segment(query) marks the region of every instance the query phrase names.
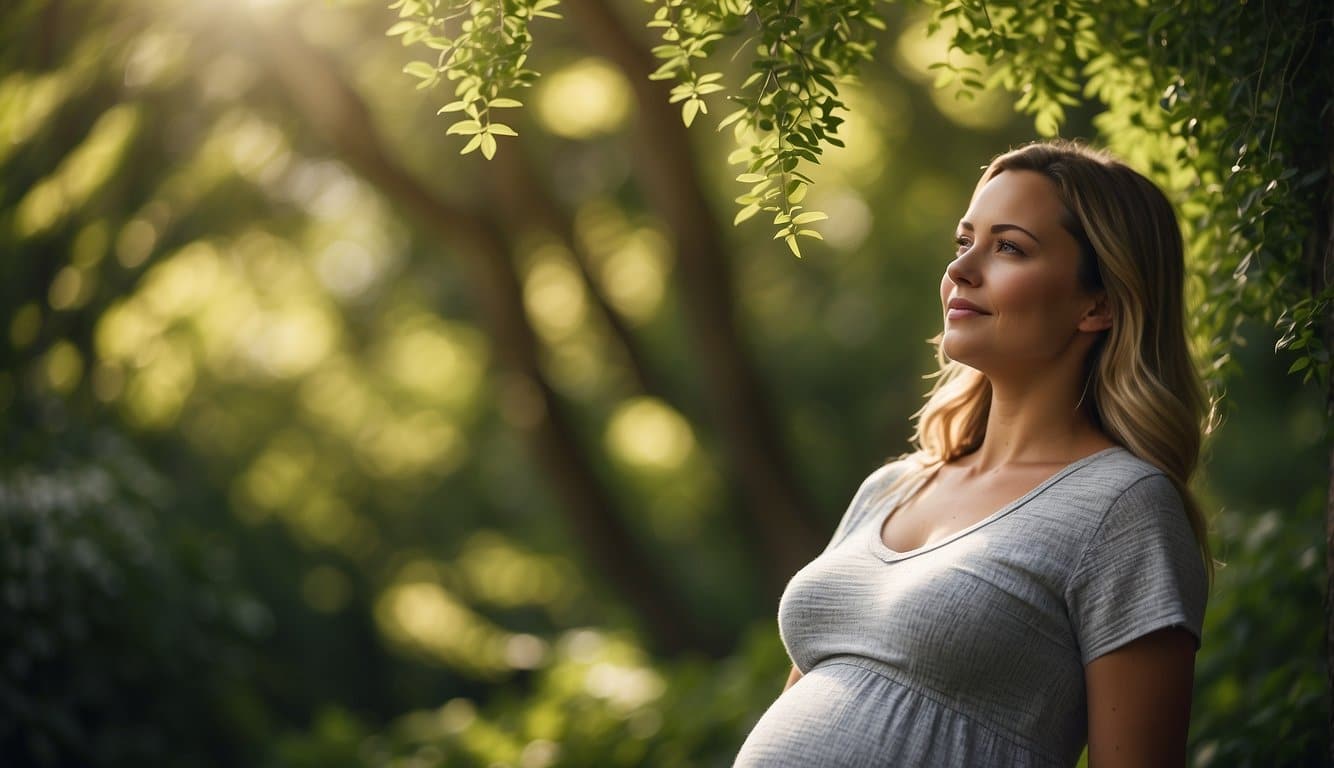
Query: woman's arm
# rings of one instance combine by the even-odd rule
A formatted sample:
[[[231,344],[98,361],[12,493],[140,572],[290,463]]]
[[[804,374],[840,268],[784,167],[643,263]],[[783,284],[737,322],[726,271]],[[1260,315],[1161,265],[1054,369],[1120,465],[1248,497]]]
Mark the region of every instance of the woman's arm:
[[[1089,768],[1104,768],[1169,766],[1179,768],[1185,764],[1193,679],[1195,644],[1193,636],[1184,629],[1170,628],[1150,633],[1090,662],[1085,668],[1088,702]]]
[[[803,675],[794,664],[783,690],[785,692],[795,684]]]

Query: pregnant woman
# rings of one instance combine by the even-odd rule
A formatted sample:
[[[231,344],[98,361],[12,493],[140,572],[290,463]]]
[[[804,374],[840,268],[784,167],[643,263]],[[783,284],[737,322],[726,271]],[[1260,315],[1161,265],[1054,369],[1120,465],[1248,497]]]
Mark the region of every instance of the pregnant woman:
[[[1170,203],[1150,181],[1106,154],[1067,141],[1029,145],[996,157],[983,174],[956,232],[956,249],[940,283],[944,329],[937,342],[942,369],[915,423],[914,451],[877,469],[862,483],[824,552],[791,579],[779,604],[779,629],[794,666],[787,687],[755,726],[737,756],[736,766],[1007,766],[1074,766],[1087,744],[1090,767],[1184,765],[1193,675],[1211,569],[1202,514],[1187,485],[1198,462],[1205,402],[1184,331],[1182,238]]]

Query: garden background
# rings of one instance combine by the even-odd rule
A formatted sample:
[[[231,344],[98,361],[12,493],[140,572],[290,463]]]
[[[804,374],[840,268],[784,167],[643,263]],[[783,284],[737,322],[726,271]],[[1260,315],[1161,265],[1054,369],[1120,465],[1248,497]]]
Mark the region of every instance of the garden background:
[[[1240,186],[1134,148],[1145,136],[1208,152],[1213,145],[1174,110],[1190,108],[1185,80],[1149,84],[1162,122],[1116,123],[1115,88],[1092,66],[1076,71],[1059,108],[1033,101],[1023,83],[971,80],[969,62],[988,75],[987,50],[961,50],[965,4],[885,5],[857,79],[839,79],[841,147],[824,144],[804,204],[829,215],[795,258],[764,214],[732,227],[743,193],[721,92],[688,130],[655,71],[654,4],[569,0],[532,24],[534,85],[521,91],[490,161],[447,132],[451,86],[411,67],[423,55],[385,32],[412,11],[375,0],[15,0],[0,15],[0,765],[123,766],[725,766],[789,670],[773,618],[785,580],[822,547],[861,479],[906,444],[933,362],[940,274],[953,253],[952,230],[988,158],[1046,131],[1112,145],[1170,189],[1191,238],[1197,315],[1230,295],[1227,321],[1193,325],[1222,413],[1198,482],[1220,563],[1198,662],[1191,740],[1194,765],[1320,765],[1327,753],[1323,532],[1330,458],[1320,280],[1283,282],[1296,267],[1257,248],[1242,264],[1236,241],[1304,242],[1321,227],[1286,211],[1316,204],[1328,172],[1246,178],[1243,168],[1294,165],[1322,135],[1281,110],[1284,97],[1313,103],[1302,73],[1323,72],[1314,120],[1328,120],[1329,9],[1297,2],[1245,13],[1181,3],[1164,23],[1128,2],[1122,17],[1081,3],[1042,4],[1041,17],[1136,27],[1149,81],[1162,76],[1153,50],[1203,49],[1164,32],[1228,24],[1293,51],[1274,89],[1256,76],[1251,117],[1227,161]],[[730,87],[746,75],[746,31],[711,50]],[[1261,227],[1210,240],[1211,205]],[[1248,295],[1247,280],[1314,295],[1306,316],[1277,289]],[[1215,290],[1219,266],[1236,291]],[[1218,42],[1219,58],[1250,52]]]

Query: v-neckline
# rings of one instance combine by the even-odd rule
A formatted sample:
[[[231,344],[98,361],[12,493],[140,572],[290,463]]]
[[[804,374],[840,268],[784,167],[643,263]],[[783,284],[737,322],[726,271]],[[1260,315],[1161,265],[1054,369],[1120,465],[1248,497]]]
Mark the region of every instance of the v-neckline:
[[[1120,446],[1109,446],[1065,465],[1026,493],[1004,505],[978,521],[934,542],[901,552],[890,548],[883,541],[883,528],[889,517],[909,498],[916,494],[933,475],[928,475],[922,480],[905,487],[892,496],[885,509],[874,518],[878,522],[870,528],[869,545],[872,553],[885,562],[895,562],[912,558],[947,545],[1003,517],[1020,507],[1075,470],[1110,452],[1125,450]]]

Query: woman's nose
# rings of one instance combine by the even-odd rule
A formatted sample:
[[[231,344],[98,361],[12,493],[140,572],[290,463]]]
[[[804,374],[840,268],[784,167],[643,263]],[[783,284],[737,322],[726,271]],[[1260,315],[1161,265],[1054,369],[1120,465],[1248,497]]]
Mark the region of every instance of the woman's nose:
[[[955,259],[948,264],[946,270],[946,275],[955,285],[963,285],[976,286],[978,282],[978,277],[971,248],[957,255]]]

